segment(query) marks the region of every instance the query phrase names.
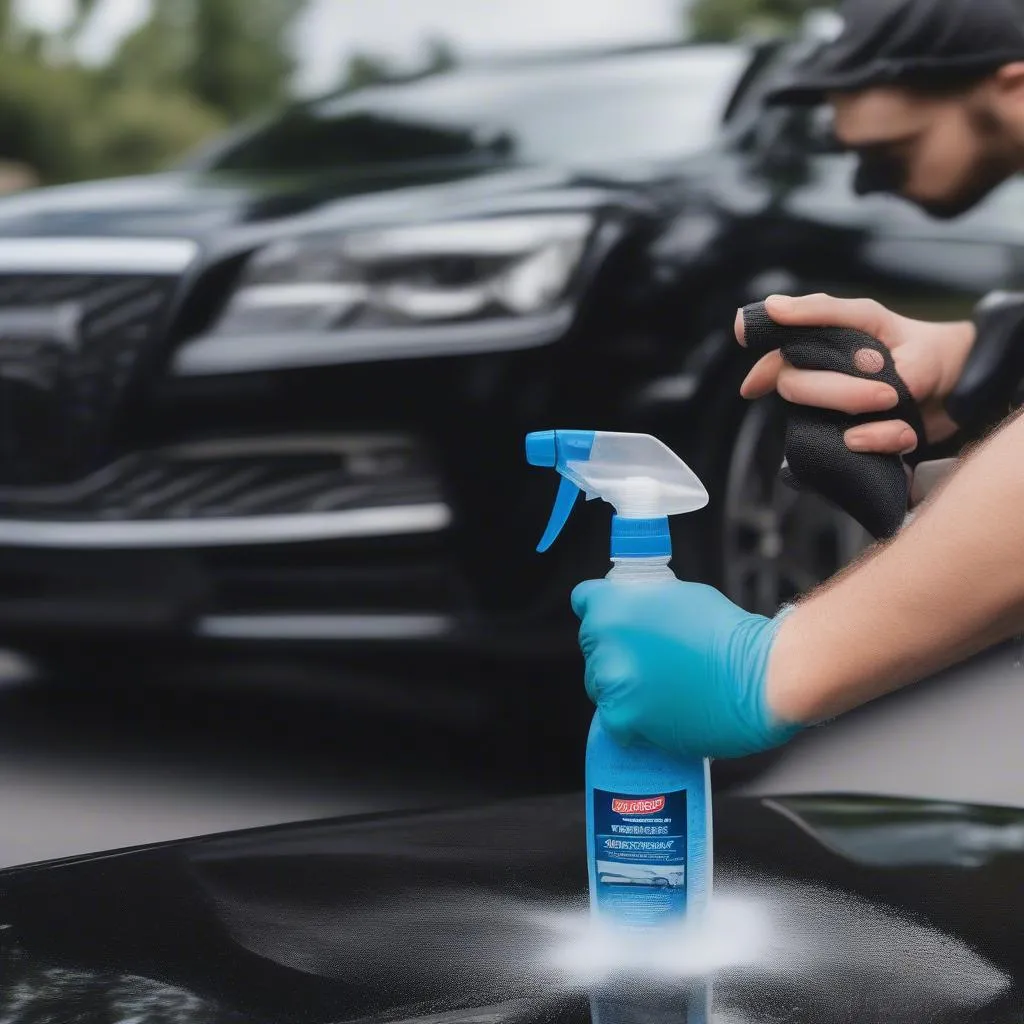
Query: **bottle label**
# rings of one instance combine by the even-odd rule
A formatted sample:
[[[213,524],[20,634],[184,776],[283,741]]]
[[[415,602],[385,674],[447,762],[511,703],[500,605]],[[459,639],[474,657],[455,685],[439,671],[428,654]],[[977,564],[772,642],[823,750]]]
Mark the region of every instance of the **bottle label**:
[[[686,913],[687,794],[685,790],[641,796],[616,793],[595,789],[593,813],[595,840],[595,876],[597,909],[618,919],[625,924],[643,927],[665,923]]]

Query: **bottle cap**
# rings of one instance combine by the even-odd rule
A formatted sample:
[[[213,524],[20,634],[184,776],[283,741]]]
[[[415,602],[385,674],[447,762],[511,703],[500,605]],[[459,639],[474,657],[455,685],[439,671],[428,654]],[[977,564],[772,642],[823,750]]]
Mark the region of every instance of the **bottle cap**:
[[[630,519],[615,515],[612,526],[611,557],[614,559],[623,558],[654,558],[672,555],[672,546],[668,517],[663,517],[652,519]]]

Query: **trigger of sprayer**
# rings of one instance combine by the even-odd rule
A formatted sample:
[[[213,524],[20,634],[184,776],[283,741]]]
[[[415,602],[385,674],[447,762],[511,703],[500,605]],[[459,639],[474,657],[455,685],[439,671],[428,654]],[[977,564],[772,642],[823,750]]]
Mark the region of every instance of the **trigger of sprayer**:
[[[582,490],[588,500],[599,498],[614,506],[617,514],[613,531],[613,548],[617,534],[628,550],[634,554],[659,553],[668,536],[666,517],[698,510],[708,505],[709,497],[701,482],[685,463],[659,440],[648,435],[576,430],[557,430],[532,433],[526,439],[527,461],[533,466],[555,469],[562,478],[549,522],[538,548],[542,553],[550,548],[566,524]]]
[[[595,440],[595,431],[539,431],[529,434],[526,440],[527,460],[531,466],[557,469],[562,477],[550,520],[538,548],[541,553],[548,551],[560,534],[569,519],[580,493],[580,488],[563,470],[569,460],[586,462],[590,458]]]

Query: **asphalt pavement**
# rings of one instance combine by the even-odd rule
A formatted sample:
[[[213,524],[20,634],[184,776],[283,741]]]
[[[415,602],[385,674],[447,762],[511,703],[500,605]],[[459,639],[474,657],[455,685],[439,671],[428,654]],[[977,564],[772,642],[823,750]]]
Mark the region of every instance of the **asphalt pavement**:
[[[66,680],[58,687],[24,679],[15,664],[2,663],[0,698],[0,866],[223,831],[347,814],[494,800],[523,793],[577,789],[582,778],[583,744],[578,736],[540,773],[523,773],[541,737],[524,735],[522,756],[509,756],[487,740],[495,721],[463,722],[467,735],[477,732],[476,743],[441,729],[438,717],[416,715],[414,704],[400,717],[350,708],[338,695],[189,687],[153,689],[145,683],[112,691]],[[1024,674],[1015,649],[1004,649],[974,664],[816,730],[792,744],[769,769],[742,789],[750,793],[863,792],[1024,806],[1024,746],[1019,739],[1024,716]],[[534,693],[577,684],[570,671],[557,681],[541,681]],[[431,706],[431,683],[425,680],[419,699]],[[400,703],[385,692],[384,705]]]
[[[376,707],[348,702],[344,685],[315,692],[208,686],[194,679],[181,687],[151,686],[145,679],[113,689],[65,678],[56,685],[28,678],[0,655],[0,862],[4,866],[205,834],[288,822],[417,807],[450,806],[578,785],[574,771],[564,780],[547,766],[540,771],[487,741],[487,730],[494,727],[493,712],[468,700],[446,710],[442,682],[414,679],[411,689],[388,691],[386,678],[361,685],[377,694]],[[444,729],[445,718],[459,721],[456,729]]]

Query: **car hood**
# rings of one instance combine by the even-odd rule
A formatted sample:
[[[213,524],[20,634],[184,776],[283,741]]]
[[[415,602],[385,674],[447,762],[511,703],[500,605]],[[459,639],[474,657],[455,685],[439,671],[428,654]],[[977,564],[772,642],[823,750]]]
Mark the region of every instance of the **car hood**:
[[[687,962],[714,970],[715,1019],[737,1021],[1019,1021],[1024,973],[1019,879],[1024,868],[1024,812],[874,798],[720,799],[716,804],[716,892],[710,934],[644,947],[659,971],[631,970],[610,986],[608,948],[586,930],[583,804],[578,796],[528,800],[475,809],[367,817],[235,834],[0,872],[0,1020],[16,1023],[41,1020],[176,1021],[348,1021],[469,1022],[657,1024],[704,1020],[697,1007],[708,988],[687,979]]]
[[[369,203],[376,217],[406,217],[467,195],[487,204],[531,192],[569,189],[584,192],[630,189],[643,185],[654,173],[650,168],[628,165],[592,172],[555,168],[522,168],[493,163],[461,162],[346,174],[339,172],[277,178],[185,170],[165,174],[38,189],[0,199],[0,236],[119,237],[191,237],[200,240],[229,228],[261,224],[347,206],[351,202]]]

